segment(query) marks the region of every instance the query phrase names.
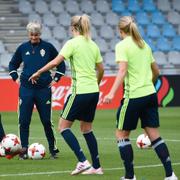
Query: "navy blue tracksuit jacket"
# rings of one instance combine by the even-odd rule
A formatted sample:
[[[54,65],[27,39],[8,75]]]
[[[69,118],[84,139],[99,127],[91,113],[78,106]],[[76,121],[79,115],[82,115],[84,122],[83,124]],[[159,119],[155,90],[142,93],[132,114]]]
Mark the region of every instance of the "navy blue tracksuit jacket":
[[[56,149],[55,144],[55,139],[53,131],[53,125],[51,121],[51,89],[49,85],[53,79],[57,82],[65,72],[65,63],[63,62],[57,66],[56,73],[52,79],[50,71],[43,73],[38,80],[37,84],[33,84],[28,80],[30,76],[49,62],[56,57],[58,53],[54,46],[46,41],[40,40],[40,43],[36,44],[33,44],[29,41],[22,44],[18,47],[11,60],[9,64],[9,73],[14,81],[18,78],[17,68],[18,69],[22,63],[22,71],[20,75],[19,101],[19,118],[20,132],[20,136],[22,147],[28,148],[29,143],[28,139],[29,135],[29,128],[31,120],[32,112],[35,104],[39,114],[40,118],[43,125],[44,129],[49,145],[49,149],[51,153]]]

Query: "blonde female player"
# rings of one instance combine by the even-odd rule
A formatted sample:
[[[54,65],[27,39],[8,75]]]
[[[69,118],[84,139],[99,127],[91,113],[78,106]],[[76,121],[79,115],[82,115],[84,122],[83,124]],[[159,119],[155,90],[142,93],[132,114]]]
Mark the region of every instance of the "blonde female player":
[[[75,175],[80,173],[87,174],[104,174],[100,165],[99,158],[97,142],[92,129],[92,125],[99,96],[99,85],[101,80],[103,76],[104,70],[102,62],[102,58],[98,46],[91,40],[90,33],[90,23],[89,18],[86,14],[81,16],[73,16],[71,20],[71,30],[73,37],[72,39],[67,41],[56,58],[32,75],[29,80],[35,83],[42,73],[51,69],[59,64],[64,60],[69,60],[71,66],[72,76],[72,94],[68,98],[66,102],[60,119],[58,128],[61,134],[66,142],[72,150],[76,156],[79,161],[74,171],[72,171],[71,175]],[[92,161],[92,167],[86,158],[76,138],[70,129],[75,119],[80,120],[80,128],[83,134],[89,149],[91,155]]]
[[[166,176],[165,180],[176,180],[178,179],[173,172],[170,158],[167,146],[161,137],[158,130],[159,124],[158,105],[156,92],[153,83],[159,75],[159,71],[154,59],[150,48],[145,42],[140,35],[137,27],[135,23],[133,17],[125,16],[120,19],[119,26],[119,32],[122,39],[116,46],[115,52],[116,54],[116,62],[119,63],[119,70],[114,83],[108,95],[104,99],[104,103],[110,103],[114,96],[120,84],[125,83],[124,92],[124,97],[118,110],[117,115],[117,123],[116,136],[121,157],[124,163],[125,169],[125,177],[122,177],[121,180],[137,180],[134,174],[133,159],[133,151],[129,137],[131,130],[136,129],[138,120],[140,117],[141,121],[141,126],[145,131],[151,140],[152,146],[160,159],[163,165],[165,170]]]

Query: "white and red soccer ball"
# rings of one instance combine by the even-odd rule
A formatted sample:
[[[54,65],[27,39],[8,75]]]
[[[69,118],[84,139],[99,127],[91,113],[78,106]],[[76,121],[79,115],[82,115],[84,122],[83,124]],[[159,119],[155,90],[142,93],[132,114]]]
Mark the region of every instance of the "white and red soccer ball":
[[[31,159],[37,160],[42,159],[45,157],[46,151],[45,147],[41,144],[39,143],[34,143],[30,145],[28,149],[28,157]]]
[[[19,150],[20,152],[21,146],[21,142],[19,138],[19,137],[14,134],[8,134],[2,139],[1,144],[2,148],[4,148],[5,152],[9,154],[18,152]]]
[[[151,146],[151,142],[149,138],[146,134],[140,134],[137,138],[136,143],[137,147],[141,149],[144,149],[152,147]]]

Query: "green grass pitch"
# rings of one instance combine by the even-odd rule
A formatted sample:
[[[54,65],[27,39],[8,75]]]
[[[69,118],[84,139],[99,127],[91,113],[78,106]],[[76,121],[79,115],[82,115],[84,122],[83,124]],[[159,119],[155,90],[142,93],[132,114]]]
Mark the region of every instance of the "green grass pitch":
[[[104,176],[94,175],[87,176],[85,175],[71,176],[70,173],[75,167],[77,161],[74,155],[57,131],[57,125],[60,112],[58,111],[53,111],[53,120],[54,122],[57,140],[57,145],[60,150],[59,157],[57,160],[52,160],[48,159],[49,156],[48,151],[44,160],[29,160],[21,161],[16,157],[10,160],[4,158],[0,158],[0,180],[22,180],[37,180],[41,179],[46,180],[112,180],[118,180],[124,173],[122,162],[119,153],[114,135],[115,125],[116,110],[97,110],[96,117],[94,124],[94,132],[97,136],[99,147],[99,151],[101,163],[104,170]],[[180,178],[180,108],[159,108],[161,125],[160,130],[161,135],[165,140],[169,148],[174,170],[177,176]],[[131,137],[135,158],[134,160],[136,176],[138,180],[164,180],[164,171],[159,160],[152,149],[141,150],[136,147],[135,141],[137,136],[143,132],[139,126],[137,130],[132,132]],[[43,129],[38,116],[37,112],[34,112],[32,119],[30,130],[30,143],[38,142],[43,144],[47,147],[47,142],[45,138]],[[17,113],[7,112],[2,113],[2,119],[6,133],[13,133],[18,134],[18,126]],[[88,159],[90,160],[89,153],[82,135],[79,131],[79,123],[77,120],[72,128],[73,131],[76,135]]]

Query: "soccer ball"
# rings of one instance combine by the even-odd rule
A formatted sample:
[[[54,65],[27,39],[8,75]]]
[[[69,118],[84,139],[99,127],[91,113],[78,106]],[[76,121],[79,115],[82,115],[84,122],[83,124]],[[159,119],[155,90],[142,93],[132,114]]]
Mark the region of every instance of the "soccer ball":
[[[41,144],[39,143],[34,143],[30,145],[28,149],[28,157],[31,159],[38,160],[39,159],[43,159],[45,157],[46,151],[45,147]]]
[[[149,138],[146,134],[141,134],[137,137],[136,144],[138,148],[143,149],[150,148],[151,144],[151,142]]]
[[[19,137],[14,134],[7,134],[3,139],[1,143],[2,143],[2,147],[4,148],[5,152],[9,153],[9,154],[18,152],[19,150],[20,152],[21,147],[21,143]]]
[[[5,155],[5,150],[1,143],[0,144],[0,157],[4,157]]]

